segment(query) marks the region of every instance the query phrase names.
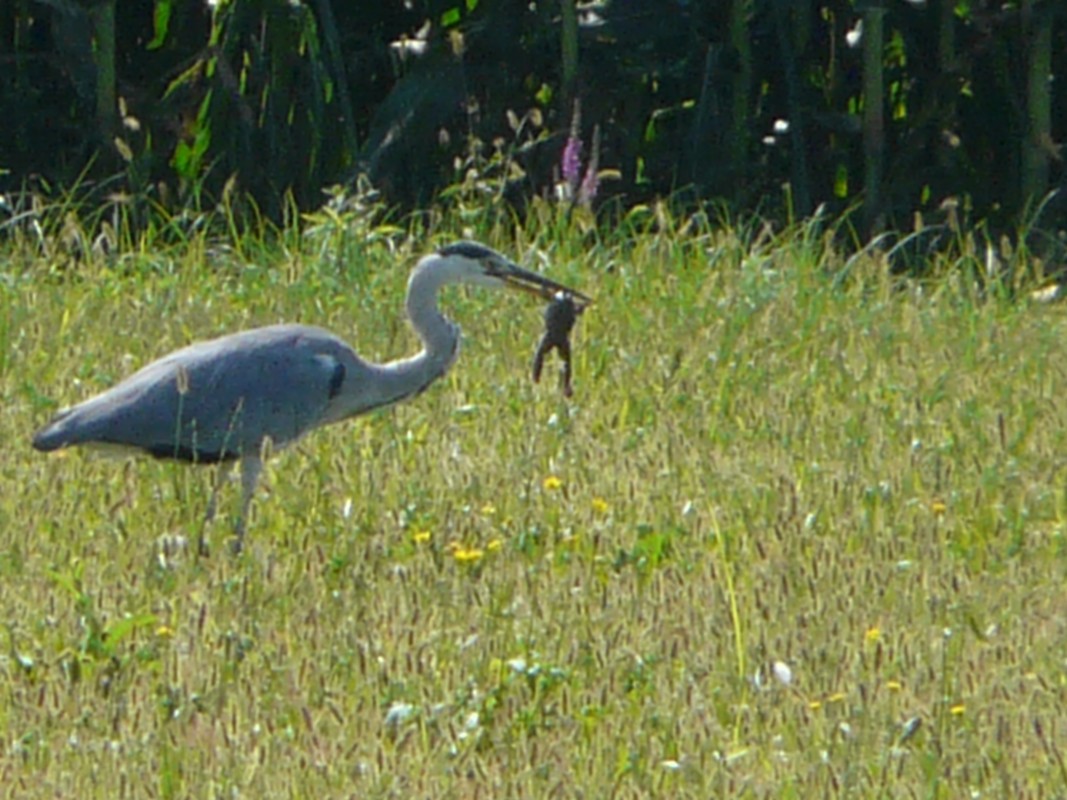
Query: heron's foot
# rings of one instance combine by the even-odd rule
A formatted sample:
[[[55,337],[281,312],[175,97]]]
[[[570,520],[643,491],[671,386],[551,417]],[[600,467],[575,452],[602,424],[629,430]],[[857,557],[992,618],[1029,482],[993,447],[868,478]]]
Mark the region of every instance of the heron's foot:
[[[237,521],[234,528],[234,534],[230,541],[229,546],[231,555],[235,557],[239,556],[243,550],[243,541],[245,533],[245,521],[246,517],[242,515]]]

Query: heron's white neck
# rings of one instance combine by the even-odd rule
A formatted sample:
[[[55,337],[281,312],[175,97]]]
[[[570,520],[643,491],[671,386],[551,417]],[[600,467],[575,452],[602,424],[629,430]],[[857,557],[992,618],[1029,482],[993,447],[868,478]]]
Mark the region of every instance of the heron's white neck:
[[[409,321],[423,344],[423,349],[414,356],[373,366],[378,379],[375,391],[379,405],[386,405],[420,393],[450,368],[458,355],[460,338],[459,328],[440,313],[437,306],[437,293],[442,286],[457,279],[449,271],[437,268],[429,259],[424,259],[416,267],[409,280],[406,301],[406,308]]]

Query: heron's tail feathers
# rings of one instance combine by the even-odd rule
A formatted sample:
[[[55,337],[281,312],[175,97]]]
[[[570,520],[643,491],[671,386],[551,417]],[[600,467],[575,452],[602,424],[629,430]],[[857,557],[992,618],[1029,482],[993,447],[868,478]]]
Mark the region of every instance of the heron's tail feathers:
[[[34,449],[44,452],[53,451],[77,443],[78,440],[70,424],[72,409],[66,409],[58,414],[52,421],[35,433],[32,442]]]

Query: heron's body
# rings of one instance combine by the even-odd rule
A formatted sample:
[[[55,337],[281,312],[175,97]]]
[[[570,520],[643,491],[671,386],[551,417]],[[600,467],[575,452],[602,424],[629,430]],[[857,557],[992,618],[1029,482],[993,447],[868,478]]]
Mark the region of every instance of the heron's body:
[[[364,361],[344,340],[321,328],[292,324],[258,328],[187,346],[151,363],[112,388],[62,412],[34,436],[33,446],[45,452],[73,445],[97,445],[130,449],[154,456],[202,464],[235,461],[241,462],[244,494],[237,522],[238,546],[268,441],[272,450],[285,447],[317,427],[355,416],[418,394],[447,371],[458,355],[460,330],[437,311],[436,296],[441,285],[460,282],[491,286],[513,285],[546,296],[565,287],[519,268],[497,253],[473,242],[459,242],[421,260],[410,277],[406,302],[409,319],[423,343],[422,351],[410,358],[379,364]],[[207,515],[214,514],[214,495]]]
[[[42,452],[80,444],[124,447],[157,457],[207,464],[229,461],[260,452],[269,438],[272,448],[281,449],[317,427],[391,404],[418,390],[418,381],[408,383],[404,369],[365,362],[340,338],[322,328],[291,324],[254,329],[190,345],[153,362],[114,387],[66,411],[35,436],[33,445]],[[450,360],[440,358],[429,364],[407,362],[424,378],[423,389],[447,368]]]

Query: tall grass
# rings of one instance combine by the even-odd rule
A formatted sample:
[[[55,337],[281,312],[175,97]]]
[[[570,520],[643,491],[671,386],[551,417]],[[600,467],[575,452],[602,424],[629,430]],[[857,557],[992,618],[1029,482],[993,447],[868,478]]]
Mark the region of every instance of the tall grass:
[[[0,783],[14,796],[600,797],[1057,796],[1067,792],[1063,763],[1065,587],[1064,384],[1067,329],[1060,306],[1033,306],[975,284],[965,269],[922,284],[895,280],[875,254],[848,261],[814,223],[776,232],[758,225],[675,218],[659,207],[636,212],[612,234],[535,207],[527,222],[446,216],[413,234],[343,210],[306,220],[303,227],[220,241],[198,231],[93,249],[57,266],[58,232],[34,242],[12,236],[0,292],[0,438],[0,588],[8,635],[0,659]],[[515,298],[455,291],[443,300],[468,335],[457,367],[415,402],[315,434],[274,460],[256,503],[245,556],[223,556],[224,518],[207,532],[216,554],[202,560],[183,544],[198,536],[210,477],[169,463],[108,461],[78,452],[48,459],[29,450],[29,434],[61,404],[77,401],[188,340],[281,320],[316,322],[346,335],[371,359],[399,357],[417,346],[399,314],[408,266],[436,241],[473,234],[597,298],[576,331],[575,398],[527,377],[541,310]]]

